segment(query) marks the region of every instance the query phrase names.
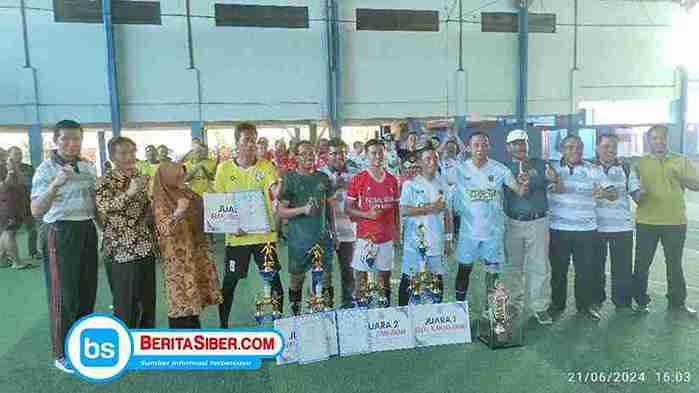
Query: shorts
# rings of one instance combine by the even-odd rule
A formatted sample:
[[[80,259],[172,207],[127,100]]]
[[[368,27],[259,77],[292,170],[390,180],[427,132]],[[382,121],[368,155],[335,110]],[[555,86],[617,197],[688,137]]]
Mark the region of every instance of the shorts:
[[[225,275],[232,274],[234,278],[241,279],[247,278],[249,267],[250,257],[254,256],[258,270],[261,270],[265,261],[264,249],[267,244],[262,244],[235,246],[226,246],[225,252],[224,267]],[[274,263],[274,270],[278,272],[281,268],[276,250],[276,243],[272,243],[275,251],[271,254],[271,258]]]
[[[495,265],[499,267],[503,265],[505,260],[504,249],[504,241],[503,236],[494,237],[488,240],[480,241],[463,236],[459,238],[454,257],[459,264],[471,264],[476,261],[484,261],[486,265]]]
[[[312,258],[308,251],[301,256],[294,257],[293,258],[289,252],[288,267],[289,273],[296,274],[303,274],[309,271],[312,266]],[[334,257],[333,241],[329,238],[325,238],[322,242],[323,252],[323,265],[324,271],[332,273],[332,261]],[[289,241],[293,241],[290,238]]]
[[[402,264],[401,273],[408,275],[411,273],[411,269],[412,267],[414,272],[417,272],[418,264],[422,257],[416,253],[408,251],[404,251],[402,259]],[[444,256],[440,255],[434,256],[427,256],[427,267],[430,272],[437,274],[444,275],[446,271],[444,260],[445,260]]]
[[[394,257],[394,241],[389,241],[374,245],[377,252],[375,259],[375,264],[373,270],[368,266],[365,260],[370,242],[364,239],[358,239],[355,243],[354,253],[352,263],[352,268],[358,271],[365,272],[374,270],[379,271],[391,271],[392,269]]]

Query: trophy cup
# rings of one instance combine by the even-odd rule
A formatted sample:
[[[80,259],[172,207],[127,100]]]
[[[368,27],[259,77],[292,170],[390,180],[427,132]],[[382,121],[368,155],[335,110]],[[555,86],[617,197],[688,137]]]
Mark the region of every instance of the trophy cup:
[[[307,302],[309,313],[315,313],[325,311],[325,301],[322,292],[324,272],[323,259],[323,253],[324,255],[323,247],[317,242],[308,252],[310,254],[312,265],[310,272],[311,279],[310,282],[311,284]]]
[[[363,285],[359,287],[353,301],[355,307],[362,308],[379,308],[386,307],[388,303],[384,290],[383,285],[379,284],[377,278],[378,272],[375,267],[378,248],[372,237],[368,242],[365,250],[363,254],[363,259],[369,269],[367,272],[367,281]]]
[[[517,313],[512,308],[511,299],[507,292],[506,287],[501,274],[498,273],[486,272],[485,281],[485,295],[483,313],[479,318],[478,335],[479,339],[493,349],[510,347],[522,345],[522,330],[521,322],[518,318]]]
[[[417,232],[418,240],[417,247],[419,255],[419,259],[417,265],[417,272],[411,268],[411,277],[409,289],[410,297],[409,304],[431,304],[439,302],[441,291],[439,287],[439,282],[438,275],[429,272],[427,268],[427,252],[429,247],[426,239],[427,235],[427,227],[423,222],[417,225]]]
[[[262,250],[265,259],[262,268],[259,272],[263,281],[263,292],[257,297],[255,305],[256,305],[255,320],[259,326],[266,322],[271,322],[277,319],[281,318],[282,312],[279,301],[278,294],[272,293],[271,284],[272,281],[278,273],[274,268],[274,264],[275,246],[269,241]]]

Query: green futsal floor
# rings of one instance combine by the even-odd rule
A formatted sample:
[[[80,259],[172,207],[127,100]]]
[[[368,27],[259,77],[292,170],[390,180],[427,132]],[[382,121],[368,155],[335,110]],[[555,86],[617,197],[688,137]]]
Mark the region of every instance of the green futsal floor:
[[[524,347],[493,351],[479,343],[434,347],[424,349],[388,352],[345,358],[337,358],[311,365],[266,366],[262,370],[238,372],[130,372],[119,380],[103,385],[94,385],[53,369],[50,350],[46,295],[42,270],[0,270],[0,311],[0,393],[21,392],[57,393],[62,392],[232,392],[248,393],[309,392],[421,392],[523,392],[699,392],[699,321],[673,320],[665,311],[665,269],[662,253],[658,253],[652,269],[650,291],[653,298],[650,316],[616,317],[612,304],[605,307],[603,321],[596,323],[577,317],[573,312],[572,279],[567,313],[551,327],[540,327],[532,322],[526,326]],[[699,306],[699,221],[690,223],[684,266],[688,285],[688,305]],[[251,267],[250,278],[239,285],[232,318],[238,326],[252,326],[253,299],[260,289],[262,282]],[[586,384],[570,382],[571,373],[624,371],[645,372],[646,381],[633,384]],[[656,372],[691,372],[692,382],[681,384],[657,382]],[[97,311],[108,312],[110,296],[105,274],[100,270]],[[158,307],[158,326],[167,327],[164,286],[159,280]],[[204,327],[217,327],[217,314],[213,307],[202,316]],[[453,299],[454,264],[448,277],[449,301]],[[222,255],[222,242],[218,242],[218,256]],[[394,302],[398,287],[394,284]],[[699,207],[694,216],[699,220]],[[690,208],[690,218],[696,212]]]

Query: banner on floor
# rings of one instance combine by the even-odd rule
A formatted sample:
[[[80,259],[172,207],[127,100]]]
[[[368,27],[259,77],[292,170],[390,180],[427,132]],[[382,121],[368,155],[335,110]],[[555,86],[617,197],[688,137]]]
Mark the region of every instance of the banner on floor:
[[[335,355],[346,356],[393,350],[407,349],[437,345],[472,343],[467,302],[450,303],[376,309],[348,309],[276,320],[274,326],[285,339],[285,349],[277,357],[277,365],[299,363],[303,364],[325,360]]]

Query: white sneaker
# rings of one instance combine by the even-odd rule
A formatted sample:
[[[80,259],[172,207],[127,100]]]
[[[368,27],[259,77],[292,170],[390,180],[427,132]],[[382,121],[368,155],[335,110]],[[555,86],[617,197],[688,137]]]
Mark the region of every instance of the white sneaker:
[[[54,367],[55,367],[59,370],[65,373],[71,374],[75,374],[75,370],[70,367],[67,363],[64,357],[60,359],[55,359],[54,362]]]

